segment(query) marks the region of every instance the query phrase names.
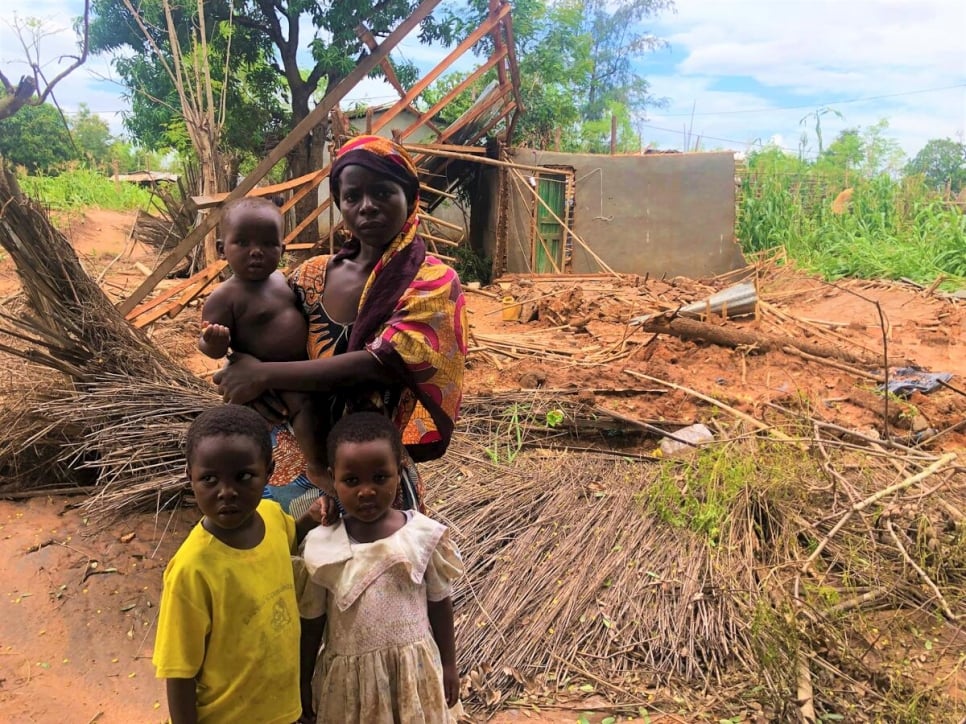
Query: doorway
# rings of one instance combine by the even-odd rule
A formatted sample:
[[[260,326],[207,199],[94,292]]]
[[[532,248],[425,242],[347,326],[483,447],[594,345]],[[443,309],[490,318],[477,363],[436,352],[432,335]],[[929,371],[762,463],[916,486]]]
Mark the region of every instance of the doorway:
[[[531,267],[535,273],[542,274],[562,273],[569,270],[571,258],[571,241],[568,229],[572,227],[572,220],[574,201],[574,169],[563,167],[547,167],[546,172],[542,171],[533,176],[540,201],[534,200],[534,204],[531,229]]]

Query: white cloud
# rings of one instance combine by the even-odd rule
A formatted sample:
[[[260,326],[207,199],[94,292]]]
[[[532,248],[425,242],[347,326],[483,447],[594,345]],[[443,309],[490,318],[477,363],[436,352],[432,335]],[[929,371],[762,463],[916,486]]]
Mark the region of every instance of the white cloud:
[[[930,138],[961,135],[966,129],[966,87],[923,93],[917,91],[966,84],[966,61],[961,38],[966,26],[966,4],[956,0],[923,0],[915,3],[898,0],[855,0],[849,3],[827,0],[749,0],[725,2],[710,0],[677,0],[678,13],[662,15],[655,28],[683,58],[671,74],[649,76],[655,94],[673,98],[669,108],[651,113],[654,125],[684,121],[695,103],[694,132],[738,141],[777,135],[796,146],[802,116],[827,105],[845,114],[844,121],[828,115],[822,119],[826,141],[845,128],[870,125],[883,117],[890,121],[890,132],[911,155]],[[733,92],[711,90],[720,81],[753,89]],[[855,103],[842,102],[876,96],[894,96]],[[761,108],[755,114],[734,112]]]

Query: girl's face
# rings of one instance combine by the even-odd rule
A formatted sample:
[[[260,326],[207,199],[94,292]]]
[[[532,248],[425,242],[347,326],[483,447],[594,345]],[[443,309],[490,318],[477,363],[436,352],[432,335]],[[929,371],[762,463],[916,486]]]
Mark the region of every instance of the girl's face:
[[[343,442],[337,446],[331,471],[337,496],[348,516],[362,522],[371,524],[377,522],[386,516],[396,496],[401,474],[401,462],[391,442],[383,438],[364,442]]]
[[[383,249],[398,235],[412,210],[408,202],[403,187],[397,183],[358,165],[349,165],[340,173],[339,207],[348,230],[363,244]]]

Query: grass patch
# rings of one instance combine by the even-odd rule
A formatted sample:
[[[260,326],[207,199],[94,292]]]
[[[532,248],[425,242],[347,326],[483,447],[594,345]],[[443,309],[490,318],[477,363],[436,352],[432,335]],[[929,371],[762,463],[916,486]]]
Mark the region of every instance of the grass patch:
[[[771,489],[783,488],[792,489],[800,466],[789,460],[787,452],[775,449],[766,454],[762,450],[753,455],[746,447],[736,444],[722,444],[702,448],[689,458],[662,462],[657,479],[637,496],[638,501],[662,520],[675,527],[688,529],[706,538],[710,545],[717,546],[739,499],[751,491],[761,492]]]
[[[873,178],[855,180],[850,204],[844,213],[833,213],[832,202],[842,189],[841,182],[815,173],[792,174],[772,173],[766,170],[749,174],[744,180],[737,224],[737,233],[745,252],[756,252],[782,247],[799,266],[830,279],[846,277],[898,279],[904,277],[922,283],[930,283],[940,275],[948,277],[947,287],[957,288],[966,285],[966,215],[930,190],[916,177],[896,180],[884,175]]]
[[[51,210],[60,211],[72,211],[92,207],[119,211],[139,209],[148,209],[155,203],[152,192],[132,183],[116,183],[110,179],[94,171],[78,168],[54,176],[18,174],[18,181],[23,192]]]

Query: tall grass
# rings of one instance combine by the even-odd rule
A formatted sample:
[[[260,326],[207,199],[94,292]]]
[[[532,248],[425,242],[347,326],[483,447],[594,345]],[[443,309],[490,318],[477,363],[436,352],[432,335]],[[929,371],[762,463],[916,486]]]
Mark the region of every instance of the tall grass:
[[[66,171],[56,176],[28,175],[22,172],[18,174],[18,180],[24,193],[53,210],[60,211],[70,211],[83,208],[96,207],[112,210],[148,209],[152,204],[152,192],[131,183],[116,182],[94,171],[79,168]]]
[[[854,180],[850,207],[842,214],[832,213],[832,202],[843,187],[831,178],[813,174],[784,174],[766,171],[749,173],[744,180],[738,220],[738,236],[745,251],[752,252],[784,247],[788,256],[801,266],[831,279],[845,277],[897,279],[903,277],[927,284],[941,274],[950,279],[950,286],[966,286],[966,214],[931,191],[915,176],[896,181],[886,176]]]

